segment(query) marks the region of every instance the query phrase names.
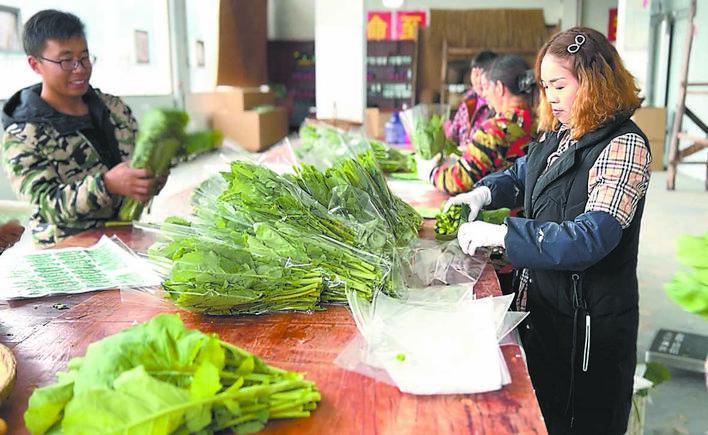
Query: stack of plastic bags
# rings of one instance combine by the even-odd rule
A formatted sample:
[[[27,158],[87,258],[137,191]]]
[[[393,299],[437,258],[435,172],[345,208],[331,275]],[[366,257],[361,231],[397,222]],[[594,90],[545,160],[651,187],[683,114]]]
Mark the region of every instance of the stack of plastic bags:
[[[476,280],[471,275],[469,281],[448,285],[436,285],[418,288],[397,288],[399,298],[393,298],[380,292],[369,302],[353,293],[349,293],[349,304],[359,333],[347,346],[335,362],[342,367],[396,386],[403,392],[422,395],[478,393],[497,390],[511,381],[499,344],[524,318],[526,313],[507,312],[513,296],[474,298],[473,286]],[[449,268],[443,273],[427,274],[439,282],[439,276],[453,276],[454,262],[448,262]],[[468,269],[473,275],[481,271],[483,264]],[[418,283],[424,286],[431,283],[423,280]],[[442,248],[431,247],[432,252]]]

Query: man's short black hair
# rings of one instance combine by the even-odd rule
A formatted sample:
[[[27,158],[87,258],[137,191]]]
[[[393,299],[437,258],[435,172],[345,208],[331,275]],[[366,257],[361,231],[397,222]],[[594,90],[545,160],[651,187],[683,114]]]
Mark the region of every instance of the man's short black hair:
[[[493,62],[498,56],[495,52],[488,50],[483,50],[476,55],[470,62],[470,68],[480,68],[484,70],[488,70]]]
[[[25,23],[23,33],[23,46],[26,54],[37,57],[40,56],[45,47],[46,41],[51,39],[63,41],[75,37],[85,37],[84,24],[78,17],[73,14],[52,9],[49,9],[40,11],[35,14]]]

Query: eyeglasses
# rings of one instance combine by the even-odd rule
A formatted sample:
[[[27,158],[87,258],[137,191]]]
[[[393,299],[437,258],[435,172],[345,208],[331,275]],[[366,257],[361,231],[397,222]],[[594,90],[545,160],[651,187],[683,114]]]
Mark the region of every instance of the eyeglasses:
[[[74,71],[80,65],[85,69],[91,68],[96,61],[96,56],[91,55],[89,56],[85,56],[78,59],[72,59],[54,60],[39,56],[40,59],[56,64],[60,65],[61,69],[65,71]]]

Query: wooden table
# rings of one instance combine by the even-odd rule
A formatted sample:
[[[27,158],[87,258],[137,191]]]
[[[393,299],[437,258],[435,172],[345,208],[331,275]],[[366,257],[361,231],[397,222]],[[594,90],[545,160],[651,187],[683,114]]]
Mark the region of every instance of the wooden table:
[[[142,322],[161,312],[179,312],[186,325],[207,332],[216,332],[225,340],[244,348],[276,366],[306,373],[306,377],[316,383],[322,394],[322,401],[310,418],[269,422],[265,433],[304,434],[376,434],[453,433],[458,434],[547,433],[519,346],[506,344],[502,348],[513,382],[496,392],[472,395],[420,396],[400,393],[397,388],[340,368],[332,362],[357,331],[347,308],[336,306],[314,314],[297,313],[279,314],[252,317],[211,317],[190,313],[151,296],[126,296],[114,290],[77,295],[45,298],[0,304],[0,341],[12,349],[18,361],[18,378],[13,392],[0,409],[0,416],[8,421],[11,434],[27,434],[22,418],[33,388],[53,382],[57,371],[64,370],[68,359],[84,354],[88,344],[121,330],[136,322]],[[102,234],[117,235],[129,246],[139,250],[151,242],[149,237],[137,230],[119,228],[104,231],[92,230],[66,240],[61,246],[87,246],[98,240]],[[499,285],[492,268],[487,265],[474,290],[481,296],[499,294]],[[70,307],[62,311],[52,306],[59,302]]]

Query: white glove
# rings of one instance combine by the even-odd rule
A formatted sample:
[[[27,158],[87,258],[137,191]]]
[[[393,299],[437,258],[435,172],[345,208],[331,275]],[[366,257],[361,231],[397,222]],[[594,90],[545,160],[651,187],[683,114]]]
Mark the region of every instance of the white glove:
[[[479,221],[463,223],[459,228],[457,237],[458,242],[464,253],[469,255],[473,255],[478,247],[489,246],[498,246],[505,247],[504,240],[508,230],[506,225],[498,225]]]
[[[441,153],[437,153],[432,159],[422,159],[417,153],[415,156],[417,175],[418,179],[425,181],[429,181],[432,171],[439,165],[441,157]]]
[[[474,221],[477,215],[482,208],[491,203],[491,190],[486,186],[480,186],[469,192],[456,195],[446,201],[443,211],[445,212],[453,205],[467,204],[470,209],[468,220],[470,222]]]

